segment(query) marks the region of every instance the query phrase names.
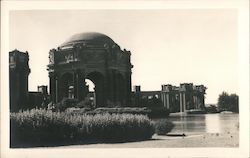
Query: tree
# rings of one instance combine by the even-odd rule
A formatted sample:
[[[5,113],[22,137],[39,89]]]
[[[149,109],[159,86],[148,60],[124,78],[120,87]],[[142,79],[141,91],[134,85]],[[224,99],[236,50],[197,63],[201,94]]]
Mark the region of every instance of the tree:
[[[238,104],[239,104],[238,101],[239,98],[238,95],[234,94],[229,95],[227,92],[221,92],[223,93],[219,95],[218,102],[218,107],[220,111],[228,111],[237,112],[239,111]]]
[[[236,112],[238,113],[239,111],[239,99],[238,95],[234,94],[231,94],[230,97],[230,104],[231,108],[230,106],[231,110],[231,111]]]
[[[227,109],[229,96],[227,92],[221,92],[223,93],[219,95],[218,103],[218,107],[220,111],[225,111]]]

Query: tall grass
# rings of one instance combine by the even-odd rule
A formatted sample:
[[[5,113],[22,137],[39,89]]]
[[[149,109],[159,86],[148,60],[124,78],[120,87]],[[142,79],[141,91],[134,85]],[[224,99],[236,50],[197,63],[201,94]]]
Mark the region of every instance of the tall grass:
[[[11,125],[11,147],[20,146],[43,146],[54,145],[78,143],[99,142],[119,142],[141,140],[147,139],[151,138],[154,132],[154,128],[153,123],[149,120],[147,116],[142,115],[122,114],[103,114],[89,115],[75,114],[63,112],[54,112],[47,110],[43,110],[33,109],[33,110],[16,113],[11,113],[10,117]]]

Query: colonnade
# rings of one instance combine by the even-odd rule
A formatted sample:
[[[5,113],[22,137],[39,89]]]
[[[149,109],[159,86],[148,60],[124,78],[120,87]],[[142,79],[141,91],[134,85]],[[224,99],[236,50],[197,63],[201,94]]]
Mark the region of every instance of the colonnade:
[[[179,112],[186,112],[187,110],[194,109],[202,109],[204,105],[204,94],[200,92],[201,93],[195,91],[193,92],[181,91],[175,92],[177,91],[162,90],[161,95],[161,99],[164,107],[168,108],[169,110],[171,107],[172,106],[179,106]],[[178,105],[175,104],[178,103]]]
[[[112,106],[125,105],[130,105],[130,100],[131,88],[130,86],[131,82],[130,75],[126,73],[122,74],[118,72],[109,70],[107,74],[100,73],[95,71],[86,73],[82,70],[78,70],[74,71],[57,73],[52,72],[49,74],[50,82],[50,91],[52,102],[55,103],[60,102],[64,98],[73,98],[79,101],[84,100],[88,93],[87,85],[86,87],[85,83],[85,79],[90,79],[95,85],[95,90],[96,102],[97,106],[104,106],[108,105]]]

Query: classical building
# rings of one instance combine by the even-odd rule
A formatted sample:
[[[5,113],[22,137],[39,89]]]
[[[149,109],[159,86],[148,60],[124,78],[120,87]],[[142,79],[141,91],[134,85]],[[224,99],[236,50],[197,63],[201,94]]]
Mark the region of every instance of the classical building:
[[[49,50],[49,63],[48,67],[50,82],[50,92],[52,103],[58,103],[64,98],[69,98],[76,99],[80,102],[85,100],[89,92],[85,80],[88,79],[92,81],[95,86],[95,90],[94,94],[95,98],[95,107],[105,106],[130,105],[131,85],[131,70],[132,66],[130,62],[130,51],[120,49],[119,45],[114,42],[111,38],[101,33],[89,32],[74,35],[56,49]]]
[[[22,109],[29,109],[37,107],[46,107],[51,102],[57,105],[62,105],[57,103],[61,103],[66,99],[72,99],[77,106],[88,105],[95,108],[104,106],[108,107],[117,106],[145,106],[166,107],[172,112],[186,112],[190,110],[204,110],[204,98],[206,87],[202,85],[194,85],[191,83],[186,83],[182,84],[178,87],[170,85],[162,85],[161,91],[141,91],[141,86],[135,86],[133,93],[131,90],[131,70],[133,66],[130,61],[131,51],[123,50],[109,37],[100,33],[88,32],[74,35],[56,49],[49,50],[49,63],[48,67],[50,83],[49,88],[49,95],[47,90],[47,86],[38,86],[38,91],[28,92],[28,77],[30,73],[28,52],[22,52],[15,50],[9,53],[10,100],[10,108],[12,112]],[[94,92],[90,91],[85,79],[91,80],[94,84]]]
[[[203,85],[194,85],[191,83],[183,83],[185,84],[180,84],[180,87],[176,87],[171,85],[162,85],[162,97],[163,105],[168,108],[171,109],[179,109],[177,110],[181,112],[185,112],[188,110],[198,109],[203,110],[205,106],[204,97],[206,89],[207,88]]]
[[[29,57],[28,52],[21,52],[17,50],[13,50],[15,51],[9,52],[9,74],[10,98],[10,110],[11,112],[15,112],[19,110],[20,109],[25,108],[26,105],[27,107],[28,91],[28,77],[30,72],[29,63],[28,65]]]
[[[147,102],[152,104],[160,104],[156,106],[163,106],[167,108],[172,112],[186,112],[192,110],[204,110],[205,106],[204,97],[206,89],[207,88],[203,85],[194,85],[191,83],[183,83],[178,87],[167,84],[168,85],[162,85],[162,87],[161,91],[142,91],[140,90],[140,86],[135,86],[135,88],[133,93],[134,103],[135,105],[142,106],[146,104]]]

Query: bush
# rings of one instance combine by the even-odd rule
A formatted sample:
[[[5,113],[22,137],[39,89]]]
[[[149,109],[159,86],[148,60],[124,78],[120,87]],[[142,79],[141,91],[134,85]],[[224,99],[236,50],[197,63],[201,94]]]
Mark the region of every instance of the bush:
[[[218,113],[218,109],[215,105],[211,105],[207,107],[205,107],[205,109],[207,113]]]
[[[147,107],[141,108],[133,107],[129,107],[113,108],[108,108],[102,107],[104,108],[98,108],[92,111],[86,113],[89,114],[101,114],[105,113],[114,114],[132,114],[147,115],[152,111],[146,108]]]
[[[165,107],[153,107],[155,108],[150,108],[151,111],[148,116],[151,118],[165,118],[169,116],[169,109]]]
[[[162,119],[160,120],[159,120],[154,123],[155,129],[155,133],[159,135],[165,135],[171,131],[174,127],[174,124],[171,122],[167,120],[163,119]]]
[[[44,146],[59,145],[80,143],[101,142],[121,142],[128,141],[143,140],[151,138],[154,132],[154,127],[151,121],[147,117],[143,115],[121,114],[107,114],[85,115],[75,114],[63,112],[54,112],[47,110],[41,110],[33,109],[33,110],[16,113],[11,113],[10,117],[11,125],[11,147],[38,146]]]
[[[73,108],[67,108],[65,111],[66,113],[71,114],[85,114],[90,111],[92,110],[89,108],[77,108],[71,107]]]
[[[67,98],[63,98],[61,101],[55,104],[55,109],[53,110],[58,111],[64,111],[68,108],[75,107],[77,104],[77,99]]]

